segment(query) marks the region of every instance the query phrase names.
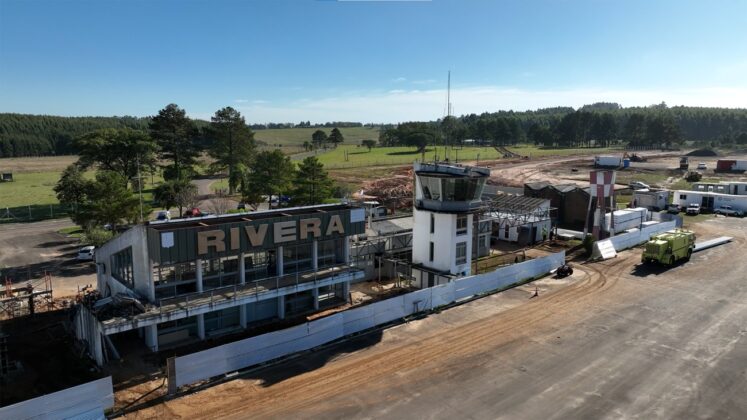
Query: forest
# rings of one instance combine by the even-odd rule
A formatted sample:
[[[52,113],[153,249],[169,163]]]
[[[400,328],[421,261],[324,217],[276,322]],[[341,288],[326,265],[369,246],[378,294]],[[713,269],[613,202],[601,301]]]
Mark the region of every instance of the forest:
[[[429,122],[414,122],[384,126],[378,142],[383,146],[408,146],[421,147],[423,143],[444,142],[459,144],[469,139],[478,144],[508,145],[529,142],[545,147],[600,147],[615,144],[637,148],[670,147],[686,141],[711,145],[747,144],[747,109],[735,109],[675,106],[670,108],[665,103],[644,107],[623,107],[615,103],[597,103],[576,109],[569,107],[547,108],[521,112],[505,111],[449,117]],[[67,117],[2,113],[0,117],[0,157],[40,156],[79,153],[73,146],[73,139],[95,130],[109,128],[128,128],[146,132],[151,117]],[[276,123],[251,125],[253,129],[306,127],[361,126],[359,122],[343,122],[316,124],[303,121],[299,123]],[[197,119],[195,124],[199,130],[209,123]]]

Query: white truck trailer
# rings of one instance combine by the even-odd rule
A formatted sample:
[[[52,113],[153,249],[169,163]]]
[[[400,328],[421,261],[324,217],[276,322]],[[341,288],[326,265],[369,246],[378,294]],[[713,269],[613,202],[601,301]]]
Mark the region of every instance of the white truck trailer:
[[[621,157],[613,156],[595,156],[594,161],[594,167],[600,167],[617,168],[623,166],[623,160]]]

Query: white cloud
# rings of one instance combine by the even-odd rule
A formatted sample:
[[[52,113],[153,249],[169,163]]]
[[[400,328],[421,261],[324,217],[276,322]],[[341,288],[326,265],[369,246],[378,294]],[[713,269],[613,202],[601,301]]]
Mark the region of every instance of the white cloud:
[[[434,79],[426,79],[422,80],[416,80],[411,83],[421,85],[424,84],[432,84],[436,82],[436,80]]]
[[[392,80],[392,81],[396,83],[406,82],[404,81],[408,80],[404,77],[398,77]]]
[[[678,105],[747,108],[747,88],[739,87],[732,88],[710,87],[683,89],[632,89],[628,90],[592,88],[533,90],[508,87],[483,86],[451,89],[451,98],[457,115],[472,113],[493,112],[500,110],[513,110],[520,111],[547,107],[562,106],[578,107],[596,102],[617,102],[624,106],[643,106],[665,102],[670,106]],[[284,105],[253,104],[239,107],[249,122],[274,122],[308,120],[319,122],[338,120],[368,122],[397,122],[415,120],[432,120],[444,116],[446,89],[416,90],[403,90],[399,89],[386,92],[354,95],[350,94],[318,99],[295,100]]]
[[[246,99],[235,99],[234,102],[237,103],[245,103],[250,102]]]
[[[254,104],[264,104],[268,103],[268,101],[260,99],[258,99],[251,102]]]

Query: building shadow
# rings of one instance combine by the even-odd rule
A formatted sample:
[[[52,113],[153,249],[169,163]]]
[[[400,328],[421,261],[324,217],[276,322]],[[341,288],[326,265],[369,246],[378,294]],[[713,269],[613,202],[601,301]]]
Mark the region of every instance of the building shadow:
[[[268,387],[300,375],[322,368],[328,363],[341,356],[369,348],[381,342],[383,335],[383,329],[377,329],[368,333],[340,341],[323,348],[309,351],[299,357],[283,362],[277,365],[260,369],[243,376],[244,379],[254,379],[260,381],[262,387]]]

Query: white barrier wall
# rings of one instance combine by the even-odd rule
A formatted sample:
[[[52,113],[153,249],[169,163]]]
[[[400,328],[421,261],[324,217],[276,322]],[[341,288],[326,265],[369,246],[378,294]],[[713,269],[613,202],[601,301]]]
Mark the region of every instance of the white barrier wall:
[[[114,405],[112,376],[104,378],[15,404],[0,408],[0,419],[58,419],[78,417],[93,419],[104,419],[104,411]]]
[[[565,260],[565,251],[547,256],[504,267],[489,273],[462,278],[446,284],[420,290],[346,311],[290,328],[253,337],[177,358],[174,362],[176,387],[182,386],[313,348],[346,336],[414,314],[497,289],[503,289],[522,281],[543,275],[563,264]]]
[[[619,251],[636,246],[649,240],[651,236],[676,228],[676,221],[670,221],[668,222],[662,222],[643,227],[642,229],[632,229],[627,233],[618,235],[595,244],[594,248],[593,257],[599,257],[600,255],[599,247],[598,243],[605,242],[610,242],[616,251]]]

